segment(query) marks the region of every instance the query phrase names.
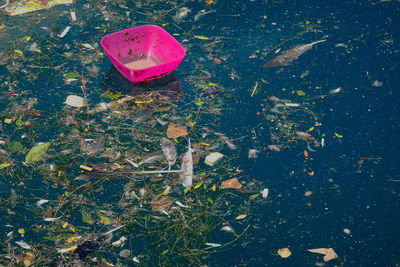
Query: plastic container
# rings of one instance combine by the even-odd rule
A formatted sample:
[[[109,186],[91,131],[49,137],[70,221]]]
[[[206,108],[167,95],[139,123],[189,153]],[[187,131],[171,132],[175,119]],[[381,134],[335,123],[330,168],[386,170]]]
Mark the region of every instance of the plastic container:
[[[118,71],[125,77],[132,82],[136,83],[143,82],[159,78],[169,74],[178,67],[185,55],[185,50],[173,36],[160,27],[153,25],[142,25],[106,35],[101,39],[101,44],[106,54]]]

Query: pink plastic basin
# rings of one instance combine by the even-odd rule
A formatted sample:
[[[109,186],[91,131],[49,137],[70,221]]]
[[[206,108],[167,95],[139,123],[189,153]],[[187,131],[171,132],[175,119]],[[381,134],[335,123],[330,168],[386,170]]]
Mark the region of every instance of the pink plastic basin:
[[[160,27],[153,25],[142,25],[106,35],[101,39],[101,44],[106,54],[116,68],[121,74],[132,82],[137,83],[152,80],[167,75],[177,68],[185,56],[185,50],[173,36]]]

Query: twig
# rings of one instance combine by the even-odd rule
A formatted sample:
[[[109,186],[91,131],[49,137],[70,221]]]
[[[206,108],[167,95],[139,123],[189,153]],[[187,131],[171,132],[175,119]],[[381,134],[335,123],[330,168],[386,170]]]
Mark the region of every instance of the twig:
[[[155,171],[141,171],[136,173],[141,174],[155,174],[170,173],[179,173],[183,171],[179,170],[157,170]]]

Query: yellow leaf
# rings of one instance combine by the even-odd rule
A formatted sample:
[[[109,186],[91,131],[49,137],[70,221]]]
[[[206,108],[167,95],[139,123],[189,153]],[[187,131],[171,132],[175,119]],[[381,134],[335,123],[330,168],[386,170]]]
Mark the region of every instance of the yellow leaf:
[[[63,227],[64,229],[68,226],[68,222],[66,222],[62,225],[62,229]]]
[[[13,51],[19,54],[19,55],[23,56],[23,52],[20,50],[16,49]]]
[[[3,24],[0,25],[0,30],[4,28],[5,26],[4,22]]]
[[[9,118],[5,119],[4,118],[4,122],[8,124],[11,124],[13,120]]]
[[[80,165],[81,170],[82,169],[90,172],[93,171],[93,168],[83,165]]]
[[[65,241],[68,243],[70,243],[74,241],[77,237],[78,236],[73,236],[69,238]]]
[[[73,251],[78,248],[77,247],[76,245],[73,246],[65,249],[65,252],[68,252]]]
[[[313,126],[306,131],[309,132],[310,132],[314,130],[314,126]]]
[[[216,190],[216,185],[213,185],[211,189],[211,190],[215,192]]]
[[[198,35],[195,36],[193,37],[201,40],[209,40],[209,38],[204,36],[196,36]]]
[[[239,220],[246,218],[247,216],[247,214],[241,214],[239,215],[234,219]]]
[[[278,250],[278,254],[283,258],[287,258],[291,256],[291,250],[290,252],[289,248],[282,248]]]
[[[18,231],[18,233],[22,235],[26,233],[25,232],[24,228],[19,228]]]
[[[203,179],[202,181],[198,182],[194,187],[194,189],[198,189],[199,188],[203,185],[204,181]]]

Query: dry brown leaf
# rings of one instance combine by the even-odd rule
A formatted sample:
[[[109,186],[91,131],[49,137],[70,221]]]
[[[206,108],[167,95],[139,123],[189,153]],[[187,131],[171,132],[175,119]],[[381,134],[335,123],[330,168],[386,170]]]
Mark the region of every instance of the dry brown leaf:
[[[308,249],[309,252],[322,254],[325,255],[323,259],[326,262],[333,259],[338,258],[338,256],[332,248],[318,248],[316,249]]]
[[[290,252],[289,248],[282,248],[278,250],[278,254],[283,258],[287,258],[291,256],[291,250]]]
[[[168,137],[173,139],[176,140],[176,138],[180,137],[185,136],[188,134],[187,130],[185,126],[179,126],[173,123],[170,123],[168,128],[167,131],[167,135]]]
[[[223,189],[232,188],[236,189],[240,189],[242,186],[242,184],[240,184],[237,178],[231,178],[233,179],[226,180],[222,182],[220,188]]]
[[[151,201],[151,202],[152,211],[159,211],[163,209],[167,208],[175,201],[167,197],[161,196],[155,196]]]

